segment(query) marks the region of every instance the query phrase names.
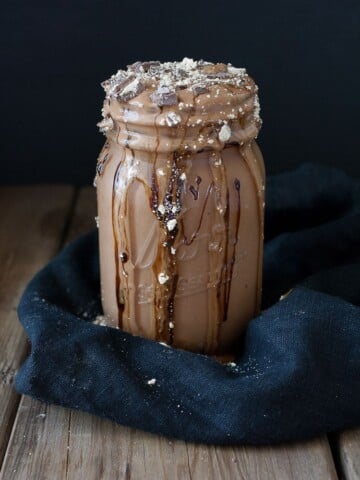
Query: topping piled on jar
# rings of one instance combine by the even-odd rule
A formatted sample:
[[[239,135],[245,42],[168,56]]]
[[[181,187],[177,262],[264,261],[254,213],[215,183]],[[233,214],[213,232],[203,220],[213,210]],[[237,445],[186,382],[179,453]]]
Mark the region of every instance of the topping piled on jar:
[[[149,125],[154,123],[159,127],[174,129],[184,126],[193,128],[200,132],[196,141],[190,148],[197,149],[207,145],[215,148],[217,144],[222,145],[228,142],[242,143],[243,138],[235,133],[239,126],[243,130],[252,122],[251,138],[255,138],[261,126],[260,111],[256,85],[244,68],[237,68],[229,64],[209,62],[185,58],[179,62],[166,62],[162,63],[158,61],[138,62],[128,66],[126,70],[120,70],[102,83],[106,95],[102,111],[103,119],[98,125],[101,131],[106,134],[116,129],[116,122],[131,124],[138,119],[139,109],[142,109],[141,115],[143,124],[147,121]],[[203,130],[207,126],[213,127],[208,132]],[[144,110],[149,114],[147,118],[144,114]]]
[[[152,90],[150,97],[153,102],[159,106],[178,104],[177,90],[189,89],[196,95],[210,93],[209,87],[220,84],[224,85],[241,86],[247,77],[246,68],[236,68],[229,64],[219,63],[215,64],[201,60],[197,61],[186,57],[180,62],[169,62],[161,63],[157,61],[145,62],[137,62],[128,66],[126,70],[120,70],[102,84],[108,98],[115,96],[121,101],[125,102],[137,96],[146,89]]]

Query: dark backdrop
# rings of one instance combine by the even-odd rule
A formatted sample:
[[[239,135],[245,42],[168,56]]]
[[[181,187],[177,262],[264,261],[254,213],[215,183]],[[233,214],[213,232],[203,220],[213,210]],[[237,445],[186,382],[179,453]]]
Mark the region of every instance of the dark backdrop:
[[[1,118],[1,183],[50,182],[88,183],[92,181],[96,159],[103,140],[95,125],[99,119],[103,93],[99,83],[120,68],[139,59],[174,60],[187,56],[215,61],[231,62],[237,66],[245,66],[259,85],[264,125],[259,139],[269,172],[287,169],[307,160],[335,165],[360,176],[359,91],[360,82],[359,53],[360,0],[303,0],[217,2],[183,2],[134,0],[129,2],[92,0],[50,1],[12,0],[2,3],[0,37],[2,68],[0,83],[2,113]]]

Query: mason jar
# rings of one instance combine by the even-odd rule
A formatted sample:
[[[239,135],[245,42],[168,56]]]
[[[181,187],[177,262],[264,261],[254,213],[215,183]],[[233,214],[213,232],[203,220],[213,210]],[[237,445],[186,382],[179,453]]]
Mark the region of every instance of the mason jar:
[[[262,271],[264,188],[264,164],[256,139],[260,126],[257,86],[245,71],[228,65],[193,62],[208,80],[199,85],[199,77],[187,79],[182,73],[183,84],[167,82],[167,86],[161,83],[164,76],[163,65],[158,62],[137,62],[118,78],[119,72],[104,84],[106,95],[100,128],[108,137],[98,159],[95,181],[97,189],[101,290],[105,324],[175,347],[207,354],[226,355],[234,351],[248,322],[260,312]],[[168,62],[177,71],[182,62]],[[132,81],[137,82],[130,95],[126,96]],[[242,80],[231,81],[235,75]]]

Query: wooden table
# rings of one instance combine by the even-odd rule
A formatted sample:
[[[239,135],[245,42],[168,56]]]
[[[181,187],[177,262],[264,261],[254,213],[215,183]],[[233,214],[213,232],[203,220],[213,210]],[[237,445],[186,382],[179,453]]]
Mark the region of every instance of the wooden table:
[[[14,375],[26,356],[28,345],[24,332],[17,318],[16,310],[20,296],[29,279],[66,243],[95,226],[95,193],[92,187],[77,189],[71,186],[44,186],[0,187],[0,452],[1,480],[49,480],[151,479],[189,479],[193,480],[226,479],[277,479],[325,480],[338,478],[360,479],[360,430],[347,431],[338,435],[324,436],[311,441],[273,447],[211,447],[167,439],[120,426],[87,414],[43,403],[17,394],[12,385]]]

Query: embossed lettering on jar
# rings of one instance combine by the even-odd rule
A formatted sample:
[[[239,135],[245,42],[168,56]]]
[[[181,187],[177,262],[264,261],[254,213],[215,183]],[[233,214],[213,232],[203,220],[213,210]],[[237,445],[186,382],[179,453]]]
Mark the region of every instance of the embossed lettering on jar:
[[[261,125],[256,85],[244,70],[227,65],[185,59],[181,62],[139,62],[119,72],[103,84],[106,92],[100,128],[108,137],[98,160],[96,181],[98,201],[102,301],[107,324],[177,347],[209,354],[227,354],[233,351],[250,319],[260,310],[263,237],[264,167],[261,154],[255,140]]]

